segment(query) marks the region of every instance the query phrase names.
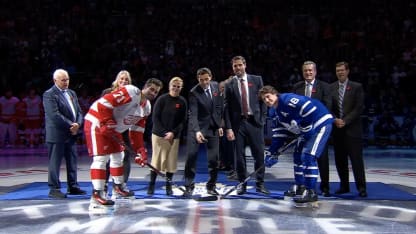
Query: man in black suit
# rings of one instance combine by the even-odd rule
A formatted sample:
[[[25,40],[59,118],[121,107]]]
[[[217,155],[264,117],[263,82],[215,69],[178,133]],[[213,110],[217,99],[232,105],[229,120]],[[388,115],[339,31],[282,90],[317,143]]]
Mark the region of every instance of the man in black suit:
[[[209,68],[199,68],[197,74],[198,84],[191,89],[189,93],[189,112],[187,149],[188,151],[188,157],[185,166],[185,183],[186,191],[184,192],[184,196],[191,196],[194,189],[194,180],[196,172],[196,163],[200,144],[206,143],[208,163],[209,178],[206,185],[207,193],[213,195],[219,195],[216,190],[217,172],[217,162],[219,154],[219,137],[223,135],[223,131],[221,125],[223,106],[223,98],[220,94],[218,83],[212,80],[212,74]]]
[[[65,157],[67,173],[67,182],[68,186],[67,191],[69,195],[81,195],[87,193],[80,189],[77,180],[77,149],[75,144],[79,133],[79,130],[83,123],[83,115],[75,92],[68,88],[70,79],[67,71],[58,68],[53,75],[54,85],[43,94],[43,105],[45,113],[45,119],[46,141],[48,152],[49,161],[48,170],[48,183],[50,190],[49,197],[54,198],[66,198],[66,195],[60,191],[61,185],[59,178],[61,162]]]
[[[263,86],[263,81],[261,76],[251,75],[246,73],[246,61],[244,57],[240,56],[235,56],[231,61],[233,70],[235,75],[233,79],[226,84],[225,89],[224,115],[227,139],[235,142],[236,169],[239,182],[243,182],[246,176],[245,151],[245,146],[249,144],[254,161],[256,170],[259,169],[256,178],[256,191],[266,194],[270,194],[264,185],[264,176],[265,172],[264,165],[264,137],[263,128],[265,121],[267,109],[265,105],[258,97],[258,92]],[[237,189],[237,194],[241,195],[245,193],[247,184],[245,183]]]
[[[364,92],[361,84],[348,79],[349,70],[349,66],[347,62],[340,62],[336,64],[336,75],[339,80],[330,85],[332,101],[331,111],[335,117],[333,132],[333,140],[336,166],[340,180],[340,187],[334,194],[341,194],[349,192],[349,176],[348,159],[350,159],[356,185],[360,197],[367,197],[365,171],[363,159],[362,130],[361,114],[364,109]]]
[[[329,84],[323,81],[316,79],[317,70],[316,69],[316,64],[312,61],[305,61],[302,66],[302,70],[304,81],[297,82],[293,88],[293,93],[306,96],[311,97],[320,101],[329,109],[331,105],[331,100],[330,93]],[[326,197],[330,196],[329,189],[329,168],[328,149],[327,144],[321,155],[318,159],[318,164],[321,181],[320,186],[321,194]],[[296,193],[298,191],[287,191]],[[297,193],[301,194],[302,190]]]

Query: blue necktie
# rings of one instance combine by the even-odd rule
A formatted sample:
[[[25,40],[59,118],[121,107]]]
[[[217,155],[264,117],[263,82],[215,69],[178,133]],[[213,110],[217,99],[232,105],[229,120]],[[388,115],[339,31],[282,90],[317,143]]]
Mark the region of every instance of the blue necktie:
[[[62,91],[66,100],[70,107],[71,111],[73,115],[73,120],[77,119],[76,118],[76,113],[72,99],[69,94],[67,90],[64,90]]]

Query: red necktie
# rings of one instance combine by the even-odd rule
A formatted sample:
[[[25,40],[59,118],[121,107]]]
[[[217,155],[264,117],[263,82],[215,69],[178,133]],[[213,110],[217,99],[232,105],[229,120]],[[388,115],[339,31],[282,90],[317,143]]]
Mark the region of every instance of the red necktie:
[[[241,99],[242,107],[242,111],[244,116],[247,117],[248,115],[248,107],[247,98],[247,94],[244,82],[244,79],[240,79],[241,89],[241,95],[242,101]]]

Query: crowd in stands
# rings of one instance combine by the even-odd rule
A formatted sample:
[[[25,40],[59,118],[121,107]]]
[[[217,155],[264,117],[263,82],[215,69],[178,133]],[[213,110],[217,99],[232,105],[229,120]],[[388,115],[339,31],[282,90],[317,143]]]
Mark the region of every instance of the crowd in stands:
[[[366,112],[362,114],[368,136],[374,139],[381,138],[389,144],[415,145],[416,94],[413,87],[416,77],[416,3],[410,0],[396,1],[383,0],[341,1],[321,0],[317,1],[223,0],[202,1],[198,0],[77,0],[73,1],[33,0],[10,1],[0,0],[0,96],[4,96],[10,86],[15,96],[22,98],[32,89],[41,95],[52,83],[52,72],[57,68],[65,68],[70,74],[72,88],[77,92],[87,109],[88,103],[98,97],[102,90],[109,87],[116,74],[123,68],[131,73],[135,84],[141,87],[147,78],[154,77],[161,79],[166,84],[172,76],[181,76],[185,82],[183,96],[196,82],[195,72],[200,67],[210,67],[217,82],[224,80],[232,74],[230,59],[236,55],[243,55],[247,60],[247,72],[262,75],[265,83],[275,86],[280,92],[289,91],[294,83],[302,79],[300,68],[304,61],[311,60],[318,64],[318,78],[330,82],[335,81],[335,63],[342,60],[350,63],[351,71],[350,78],[363,84],[366,94]]]

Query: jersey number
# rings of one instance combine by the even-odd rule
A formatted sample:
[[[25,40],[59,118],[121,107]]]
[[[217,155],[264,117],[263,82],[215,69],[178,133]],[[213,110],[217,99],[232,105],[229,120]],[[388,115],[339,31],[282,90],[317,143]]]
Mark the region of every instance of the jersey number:
[[[299,99],[297,98],[291,98],[289,102],[290,102],[289,105],[289,106],[296,107],[296,105],[299,101]]]

